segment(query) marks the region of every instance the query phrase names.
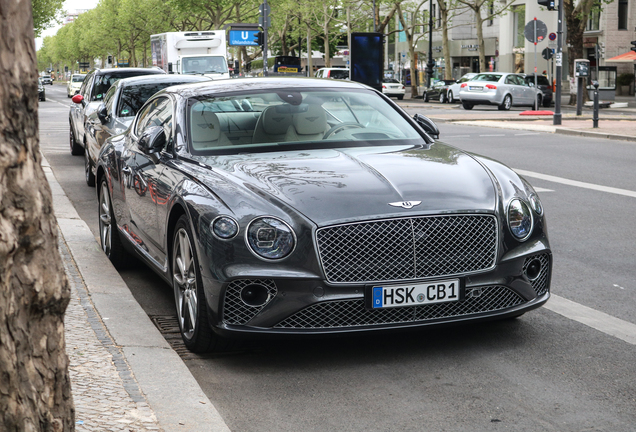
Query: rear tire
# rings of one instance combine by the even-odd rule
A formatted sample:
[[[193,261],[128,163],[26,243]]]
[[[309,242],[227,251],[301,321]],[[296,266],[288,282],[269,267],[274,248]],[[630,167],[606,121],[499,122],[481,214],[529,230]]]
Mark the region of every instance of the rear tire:
[[[549,99],[545,100],[543,100],[543,107],[547,107],[546,108],[551,106],[551,102],[553,102]]]
[[[405,95],[398,95],[397,98],[399,100],[403,100],[404,96]]]
[[[454,102],[453,93],[454,92],[450,91],[448,93],[448,103],[452,103]]]
[[[68,125],[70,126],[70,133],[69,137],[71,154],[75,156],[84,154],[84,148],[79,144],[76,141],[73,130],[72,125]]]
[[[429,102],[429,98],[427,93],[425,93],[424,96],[424,102]]]
[[[469,103],[463,102],[462,101],[462,105],[465,110],[472,110],[472,109],[474,105]]]
[[[443,104],[444,103],[446,102],[446,98],[444,93],[442,92],[440,93],[439,102]]]
[[[510,110],[510,109],[512,105],[512,98],[509,94],[505,96],[503,101],[501,105],[498,106],[498,109],[501,110]]]

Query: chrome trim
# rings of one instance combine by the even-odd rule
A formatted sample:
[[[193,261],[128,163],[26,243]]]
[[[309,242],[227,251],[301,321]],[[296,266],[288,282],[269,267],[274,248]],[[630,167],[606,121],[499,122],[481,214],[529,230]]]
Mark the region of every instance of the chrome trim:
[[[500,239],[499,236],[500,231],[499,226],[499,220],[496,215],[489,213],[461,213],[458,214],[417,215],[393,218],[367,220],[363,221],[337,224],[318,228],[314,232],[314,243],[316,252],[319,259],[319,264],[326,281],[334,285],[353,285],[362,283],[366,284],[379,283],[394,282],[425,281],[442,277],[446,278],[459,277],[484,273],[495,269],[499,252]],[[326,271],[318,241],[318,233],[323,230],[332,228],[364,224],[378,222],[408,220],[412,227],[412,219],[434,218],[441,217],[465,217],[468,216],[491,217],[494,221],[495,244],[493,265],[484,269],[473,271],[423,277],[406,279],[378,280],[373,280],[342,282],[334,281],[329,278]],[[415,239],[413,236],[413,256],[415,268],[417,270],[416,249]]]

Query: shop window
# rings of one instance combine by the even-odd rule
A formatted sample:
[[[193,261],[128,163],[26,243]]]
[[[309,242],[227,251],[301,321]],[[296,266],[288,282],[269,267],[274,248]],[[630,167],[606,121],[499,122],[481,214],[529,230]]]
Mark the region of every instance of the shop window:
[[[618,29],[621,30],[627,30],[628,14],[628,0],[619,0],[618,9]]]

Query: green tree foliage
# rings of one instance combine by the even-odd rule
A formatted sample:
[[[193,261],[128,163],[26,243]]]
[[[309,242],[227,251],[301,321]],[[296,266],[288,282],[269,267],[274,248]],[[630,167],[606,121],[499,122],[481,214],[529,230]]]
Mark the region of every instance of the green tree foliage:
[[[33,21],[35,37],[39,37],[42,31],[51,26],[53,22],[55,22],[59,14],[62,10],[63,0],[32,0],[32,5]]]

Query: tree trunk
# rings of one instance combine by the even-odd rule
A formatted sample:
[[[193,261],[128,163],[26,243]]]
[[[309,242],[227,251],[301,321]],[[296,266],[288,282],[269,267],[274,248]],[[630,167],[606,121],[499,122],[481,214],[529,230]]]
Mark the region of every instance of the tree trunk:
[[[477,37],[479,48],[478,47],[479,57],[479,68],[481,73],[486,72],[485,51],[483,32],[483,23],[484,21],[481,15],[481,4],[478,8],[474,9],[476,18],[476,25]]]
[[[447,4],[443,1],[439,0],[438,5],[442,27],[442,41],[443,53],[445,66],[444,79],[452,79],[452,68],[450,50],[448,37],[449,17],[449,13]]]
[[[0,41],[0,126],[0,268],[0,372],[0,431],[33,431],[58,432],[74,430],[74,414],[68,370],[68,358],[65,351],[63,316],[70,297],[70,291],[57,247],[57,226],[53,213],[51,192],[42,169],[38,137],[38,119],[37,72],[31,1],[0,0],[0,27],[4,33]]]

